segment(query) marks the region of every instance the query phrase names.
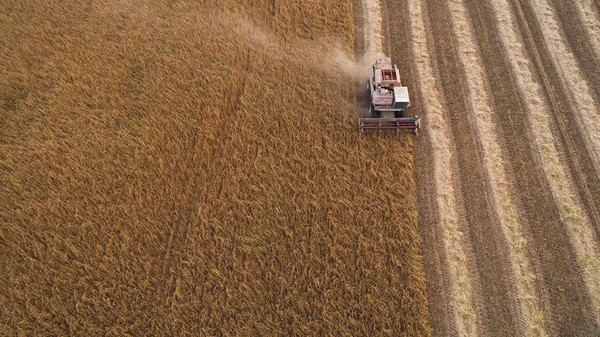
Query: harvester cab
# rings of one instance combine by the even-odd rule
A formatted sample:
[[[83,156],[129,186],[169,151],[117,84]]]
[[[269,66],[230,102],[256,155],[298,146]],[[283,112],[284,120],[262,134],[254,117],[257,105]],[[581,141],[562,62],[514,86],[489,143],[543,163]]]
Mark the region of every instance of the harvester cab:
[[[407,87],[402,86],[399,71],[396,65],[392,65],[390,58],[384,57],[377,59],[375,64],[373,64],[371,75],[367,83],[367,89],[370,93],[369,118],[359,118],[360,133],[383,132],[399,132],[407,130],[417,134],[420,127],[420,116],[409,117],[405,117],[405,111],[410,105],[410,101]]]

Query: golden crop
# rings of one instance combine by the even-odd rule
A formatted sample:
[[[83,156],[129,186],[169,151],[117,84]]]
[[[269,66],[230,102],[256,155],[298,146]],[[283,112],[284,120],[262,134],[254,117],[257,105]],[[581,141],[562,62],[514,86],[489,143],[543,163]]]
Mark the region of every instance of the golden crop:
[[[268,1],[59,1],[9,0],[0,2],[0,298],[0,331],[46,335],[320,335],[422,335],[429,332],[424,279],[420,258],[410,136],[359,136],[355,123],[354,79],[331,61],[338,49],[352,55],[353,22],[351,1],[304,0]]]

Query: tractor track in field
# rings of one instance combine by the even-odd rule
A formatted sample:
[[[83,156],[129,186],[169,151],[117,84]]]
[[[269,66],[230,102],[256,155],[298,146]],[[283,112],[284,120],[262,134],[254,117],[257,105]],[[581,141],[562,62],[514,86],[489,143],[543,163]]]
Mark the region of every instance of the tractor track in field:
[[[593,0],[580,0],[573,3],[575,6],[578,15],[588,35],[588,40],[583,43],[589,42],[590,46],[595,54],[596,58],[600,58],[600,12],[596,6]],[[571,4],[570,2],[567,4]]]
[[[598,104],[589,91],[591,78],[582,79],[582,68],[575,67],[577,52],[568,49],[568,37],[556,42],[556,35],[569,36],[560,30],[560,22],[554,23],[561,15],[552,13],[552,8],[546,1],[531,0],[522,6],[524,12],[529,11],[532,18],[538,18],[529,26],[539,25],[531,31],[540,34],[531,39],[537,41],[544,39],[555,42],[541,50],[542,59],[554,61],[548,68],[554,71],[558,67],[558,75],[552,82],[560,88],[557,92],[563,93],[570,109],[565,109],[563,118],[572,118],[577,122],[568,130],[561,130],[563,143],[565,147],[571,175],[577,188],[570,193],[559,193],[571,182],[568,176],[558,185],[552,186],[555,202],[558,207],[563,224],[567,231],[573,253],[577,260],[578,271],[583,280],[583,287],[587,289],[579,305],[583,306],[594,330],[599,335],[600,326],[600,260],[597,207],[598,199],[593,196],[598,190],[598,179],[588,178],[598,174],[597,162],[599,148],[592,144],[597,144],[600,136],[598,128],[600,123]],[[582,139],[582,146],[578,146],[576,151],[569,147],[570,137]],[[585,163],[590,156],[592,161],[584,168],[573,164]],[[544,73],[546,69],[538,67],[539,73]],[[559,128],[565,125],[559,122]],[[555,120],[561,121],[558,115]],[[554,11],[560,13],[560,9]]]
[[[430,138],[425,136],[416,138],[415,163],[415,177],[421,191],[418,195],[419,228],[423,244],[424,268],[428,276],[427,289],[429,311],[435,313],[431,317],[431,323],[434,333],[446,335],[455,330],[453,312],[449,304],[452,296],[448,291],[449,273],[443,239],[436,225],[440,222],[439,206],[436,201],[436,187],[434,181],[434,160],[429,154],[433,150]],[[421,101],[422,92],[416,84],[417,70],[412,67],[415,63],[413,47],[411,40],[410,22],[415,19],[409,15],[409,5],[405,2],[386,1],[382,7],[383,11],[383,22],[386,28],[384,39],[384,51],[394,58],[400,69],[403,83],[410,88],[411,101],[416,102]],[[424,111],[419,104],[413,104],[411,108],[413,114],[423,116]],[[403,52],[409,57],[396,57]],[[391,20],[392,16],[396,20]]]
[[[536,20],[526,20],[525,17],[534,17],[532,4],[522,0],[513,2],[519,17],[522,34],[527,37],[524,41],[529,52],[535,60],[536,70],[543,83],[546,94],[550,101],[554,118],[553,120],[560,136],[560,143],[578,189],[582,195],[583,203],[588,213],[595,224],[596,237],[600,238],[600,180],[598,179],[600,172],[595,164],[593,154],[587,147],[585,133],[591,131],[583,128],[578,120],[578,108],[573,97],[569,96],[569,88],[562,80],[558,69],[553,65],[550,48],[544,41],[544,35]],[[591,56],[588,52],[586,57],[581,56],[585,47],[580,46],[588,41],[571,41],[571,46],[575,46],[575,54],[578,58],[578,63],[600,64],[599,56],[590,62]],[[579,27],[571,15],[569,24],[562,25],[569,31],[574,27]],[[595,89],[600,90],[600,82],[594,82],[594,76],[587,78]],[[579,35],[584,37],[585,33],[578,30]],[[576,33],[571,31],[568,35],[572,36]],[[600,118],[600,112],[596,111],[596,115]],[[560,6],[573,6],[565,3]],[[597,65],[595,72],[600,71]],[[560,17],[567,17],[563,13]],[[585,71],[586,74],[594,73]],[[595,102],[600,102],[597,97]]]
[[[564,14],[559,15],[565,11],[556,8],[547,0],[530,0],[528,1],[520,1],[519,8],[527,19],[528,25],[534,38],[542,60],[547,63],[543,66],[557,73],[555,85],[561,88],[559,92],[563,94],[566,99],[564,102],[570,106],[575,123],[574,128],[580,130],[581,137],[595,167],[596,174],[600,173],[600,119],[598,115],[599,103],[594,89],[593,76],[588,76],[580,64],[586,60],[576,51],[582,49],[574,42],[575,50],[569,42],[569,34],[564,32],[570,30],[577,24],[566,24],[560,21],[561,17],[568,17]],[[593,62],[593,59],[586,62]]]
[[[439,75],[441,88],[446,102],[444,112],[448,117],[451,131],[455,142],[458,167],[455,176],[459,181],[453,183],[461,187],[459,191],[465,210],[465,221],[463,229],[472,247],[470,270],[475,290],[473,304],[478,315],[479,335],[514,335],[513,324],[514,316],[510,310],[505,310],[509,305],[511,292],[508,272],[504,259],[502,245],[497,234],[497,222],[493,213],[486,181],[482,153],[474,149],[480,148],[473,119],[469,112],[469,105],[466,91],[468,84],[459,60],[452,20],[446,2],[438,1],[427,1],[430,28],[437,41],[433,45],[433,53]]]
[[[600,173],[598,167],[597,131],[600,99],[600,73],[597,37],[600,12],[599,1],[585,0],[578,3],[556,0],[412,1],[402,0],[381,0],[383,49],[400,68],[403,83],[409,87],[412,105],[409,113],[423,116],[423,131],[415,142],[415,172],[418,188],[419,225],[423,242],[424,267],[428,278],[428,303],[434,335],[542,336],[546,335],[579,336],[600,334],[600,255],[599,251],[600,223]],[[554,11],[559,25],[554,25],[548,7]],[[455,207],[450,217],[455,219],[448,222],[448,206]],[[440,175],[449,179],[441,183]]]
[[[495,10],[490,0],[476,3],[470,3],[471,15],[477,23],[477,32],[480,47],[486,61],[487,75],[494,94],[495,112],[500,128],[507,147],[517,185],[520,190],[520,202],[524,211],[532,248],[532,260],[537,261],[537,274],[542,277],[538,285],[538,293],[544,310],[547,332],[552,335],[577,335],[576,331],[566,330],[562,327],[580,329],[590,331],[590,323],[580,316],[586,313],[581,302],[585,296],[578,273],[575,261],[564,225],[560,222],[558,209],[554,205],[554,200],[541,168],[542,163],[536,149],[536,140],[531,131],[531,125],[523,112],[528,110],[525,94],[519,90],[515,76],[506,76],[506,70],[512,67],[506,51],[502,49],[502,42],[497,31],[507,32],[505,28],[494,31],[494,25],[486,25],[485,22],[495,22],[494,11],[499,12],[499,6]],[[518,143],[513,139],[524,140]],[[531,165],[533,158],[536,165]],[[511,7],[508,3],[504,7]]]

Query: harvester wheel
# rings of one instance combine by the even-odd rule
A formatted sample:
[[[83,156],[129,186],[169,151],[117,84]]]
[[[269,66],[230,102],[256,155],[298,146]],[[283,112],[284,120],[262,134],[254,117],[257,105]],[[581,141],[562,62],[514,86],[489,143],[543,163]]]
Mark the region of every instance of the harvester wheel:
[[[375,110],[373,104],[370,104],[369,109],[369,116],[372,117],[377,117],[378,111]]]
[[[404,110],[399,110],[401,111],[396,111],[395,114],[395,118],[403,118],[404,116]]]
[[[374,118],[380,118],[381,116],[381,112],[376,110],[375,109],[373,105],[374,104],[371,104],[369,110],[370,116]]]

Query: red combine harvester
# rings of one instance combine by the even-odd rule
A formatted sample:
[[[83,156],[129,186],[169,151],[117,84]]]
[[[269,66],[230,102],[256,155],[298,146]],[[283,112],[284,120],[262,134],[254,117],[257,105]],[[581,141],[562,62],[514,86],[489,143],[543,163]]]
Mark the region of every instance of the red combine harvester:
[[[369,110],[370,118],[359,118],[360,133],[385,132],[393,132],[410,131],[417,135],[420,125],[421,118],[419,116],[411,117],[404,117],[405,111],[410,105],[408,88],[401,85],[399,70],[396,65],[392,65],[390,58],[385,57],[383,58],[378,58],[376,62],[372,67],[372,74],[367,84],[367,88],[370,92],[371,101]]]

